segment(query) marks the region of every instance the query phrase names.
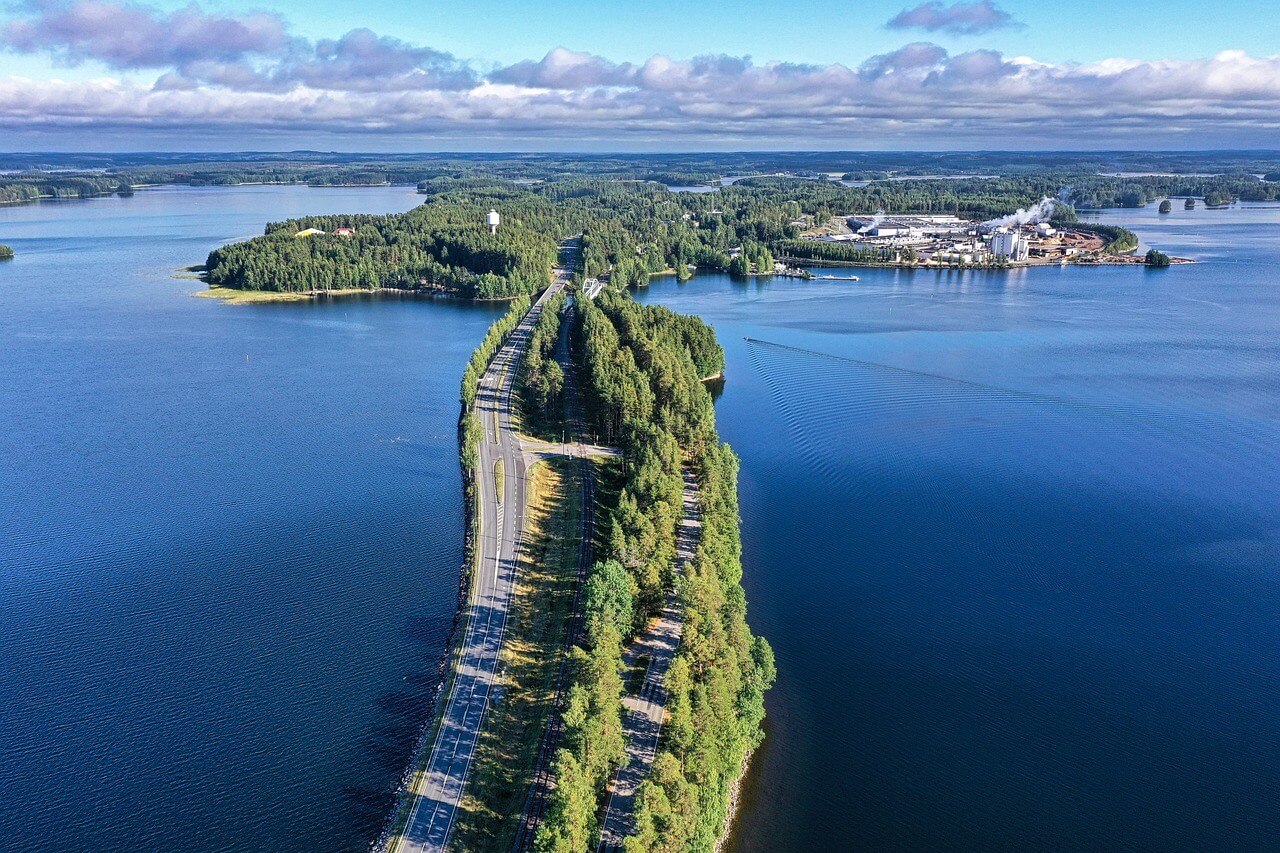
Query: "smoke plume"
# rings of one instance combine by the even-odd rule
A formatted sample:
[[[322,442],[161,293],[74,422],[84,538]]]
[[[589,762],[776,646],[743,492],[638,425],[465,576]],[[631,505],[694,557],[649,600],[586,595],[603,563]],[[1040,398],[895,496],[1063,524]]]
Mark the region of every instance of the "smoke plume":
[[[1019,209],[1014,213],[1007,216],[987,221],[982,224],[986,228],[993,228],[1030,225],[1050,220],[1055,206],[1055,200],[1046,196],[1038,203],[1029,208]]]
[[[864,226],[859,231],[860,234],[868,233],[880,225],[886,217],[886,213],[883,209],[879,209],[870,222]]]

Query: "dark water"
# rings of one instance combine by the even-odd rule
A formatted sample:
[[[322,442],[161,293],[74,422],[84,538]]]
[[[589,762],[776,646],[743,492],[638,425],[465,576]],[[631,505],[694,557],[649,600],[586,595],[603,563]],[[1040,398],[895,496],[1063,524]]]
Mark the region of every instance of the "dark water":
[[[264,221],[308,213],[405,211],[419,200],[409,189],[260,188],[147,190],[129,198],[0,208],[0,242],[13,245],[19,257],[0,266],[0,850],[109,851],[173,848],[207,851],[361,850],[377,833],[429,697],[437,660],[454,611],[462,534],[455,432],[457,383],[466,359],[496,311],[442,302],[348,301],[312,305],[228,306],[186,295],[201,285],[171,278],[173,269],[200,260],[218,241],[260,233]]]
[[[728,351],[728,382],[717,404],[721,431],[740,454],[746,576],[753,625],[775,644],[780,678],[769,698],[769,737],[748,784],[737,850],[1276,849],[1280,835],[1280,381],[1280,208],[1157,214],[1152,210],[1105,217],[1135,227],[1149,244],[1205,262],[1171,270],[1054,268],[1005,274],[859,271],[861,282],[734,282],[721,275],[655,283],[640,297],[709,318]]]
[[[656,283],[644,297],[708,316],[729,350],[729,382],[718,404],[722,431],[740,452],[751,619],[777,648],[781,677],[770,699],[770,737],[751,778],[738,849],[1257,849],[1275,846],[1280,775],[1280,457],[1280,209],[1115,216],[1160,248],[1207,262],[1174,270],[1074,269],[986,275],[859,271],[862,282],[733,282],[718,276]],[[0,849],[361,850],[377,830],[426,701],[454,603],[461,521],[454,427],[457,381],[466,357],[497,310],[437,302],[396,301],[233,307],[185,296],[199,285],[169,277],[221,240],[258,233],[263,221],[314,212],[407,210],[417,199],[403,189],[267,188],[142,191],[132,198],[0,209],[0,238],[20,255],[0,268]]]

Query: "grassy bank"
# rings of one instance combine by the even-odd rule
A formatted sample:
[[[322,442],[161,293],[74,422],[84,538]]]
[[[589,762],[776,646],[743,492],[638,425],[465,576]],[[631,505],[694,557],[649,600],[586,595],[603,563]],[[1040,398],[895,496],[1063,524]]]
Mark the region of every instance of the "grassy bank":
[[[480,739],[452,845],[465,850],[509,850],[515,839],[523,803],[534,773],[540,741],[552,708],[564,632],[571,613],[581,530],[582,494],[577,462],[557,458],[536,464],[530,471],[525,540],[500,667],[499,698],[491,706]]]
[[[195,297],[217,299],[229,304],[249,304],[310,301],[313,297],[306,293],[289,293],[243,290],[232,288],[214,286],[194,293]]]

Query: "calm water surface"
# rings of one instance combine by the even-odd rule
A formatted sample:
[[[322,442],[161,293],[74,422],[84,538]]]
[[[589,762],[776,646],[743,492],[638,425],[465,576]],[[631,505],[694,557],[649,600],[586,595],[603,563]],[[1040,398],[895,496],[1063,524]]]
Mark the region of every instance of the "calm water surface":
[[[259,234],[265,221],[312,213],[406,211],[421,199],[407,189],[246,188],[141,190],[133,197],[0,208],[0,239],[18,252],[0,276],[0,850],[111,851],[172,848],[203,851],[362,850],[377,833],[425,710],[455,603],[461,537],[460,492],[455,432],[457,377],[497,309],[424,301],[345,301],[312,305],[230,306],[188,296],[200,283],[170,277],[223,240]]]
[[[656,282],[640,298],[707,317],[728,349],[728,381],[717,405],[721,432],[740,454],[746,576],[753,625],[776,647],[780,677],[769,699],[769,736],[749,781],[737,850],[1274,849],[1280,830],[1280,369],[1280,208],[1106,214],[1107,221],[1133,225],[1151,245],[1205,262],[1171,270],[1054,268],[1002,274],[857,271],[861,282],[734,282],[720,275]]]
[[[781,676],[769,700],[770,734],[748,786],[737,849],[1264,849],[1280,836],[1280,523],[1280,209],[1111,214],[1160,248],[1206,261],[1177,270],[1054,269],[1005,274],[930,274],[859,270],[861,282],[733,282],[721,275],[655,283],[643,296],[711,319],[728,351],[729,380],[718,406],[721,430],[743,456],[742,509],[752,623],[775,643]],[[461,525],[455,430],[457,376],[497,309],[418,300],[232,307],[186,296],[199,285],[169,276],[223,240],[259,233],[264,221],[304,213],[405,210],[418,199],[405,189],[160,189],[121,199],[0,209],[0,239],[20,253],[0,274],[0,850],[129,850],[171,846],[204,851],[361,850],[377,830],[425,707],[454,603]]]

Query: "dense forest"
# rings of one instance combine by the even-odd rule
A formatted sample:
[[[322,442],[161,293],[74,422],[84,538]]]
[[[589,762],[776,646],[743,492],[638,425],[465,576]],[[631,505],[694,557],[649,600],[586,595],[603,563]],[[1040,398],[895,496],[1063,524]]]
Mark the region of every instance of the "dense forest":
[[[623,155],[344,155],[296,152],[278,155],[220,155],[222,159],[172,155],[78,155],[93,172],[38,171],[66,166],[69,155],[2,155],[0,163],[15,170],[0,177],[0,202],[131,194],[135,187],[164,183],[222,185],[258,182],[314,185],[415,184],[427,199],[417,209],[397,215],[314,217],[269,225],[263,237],[214,250],[207,265],[211,284],[241,289],[289,292],[392,289],[441,291],[472,298],[506,298],[535,291],[545,284],[557,240],[582,234],[585,273],[631,287],[666,269],[685,279],[691,266],[743,274],[771,272],[774,254],[800,258],[878,262],[878,258],[850,258],[794,243],[804,225],[842,215],[887,212],[947,213],[981,219],[1001,216],[1049,197],[1060,198],[1059,213],[1093,207],[1138,206],[1169,195],[1204,199],[1207,205],[1280,198],[1280,183],[1260,176],[1276,177],[1280,155],[1221,152],[1201,154],[908,154],[806,153]],[[671,193],[664,184],[712,183],[728,174],[739,178],[711,193]],[[490,207],[503,213],[503,225],[494,236],[480,222]],[[351,235],[320,234],[294,239],[306,228],[330,232],[339,227],[353,228]],[[875,179],[868,181],[833,181],[833,174]],[[1179,174],[1134,174],[1141,169],[1166,169]],[[1220,168],[1212,177],[1189,170]]]
[[[736,488],[737,460],[716,434],[711,398],[700,378],[721,372],[724,356],[710,329],[697,318],[678,315],[659,307],[642,307],[624,294],[606,293],[596,302],[583,302],[574,327],[575,356],[580,362],[590,419],[603,438],[623,447],[626,461],[623,486],[611,513],[605,558],[590,570],[584,590],[585,643],[575,651],[576,670],[565,717],[565,738],[553,764],[557,783],[534,846],[539,851],[594,850],[598,837],[597,815],[611,774],[623,759],[620,668],[622,647],[660,607],[666,588],[676,588],[685,622],[683,643],[668,675],[670,718],[650,778],[641,789],[637,817],[638,835],[626,842],[629,850],[712,850],[725,822],[730,786],[747,754],[760,742],[764,693],[775,678],[772,652],[764,639],[752,636],[745,620],[745,596],[742,590]],[[675,573],[675,530],[681,509],[682,467],[693,469],[701,487],[703,533],[696,557],[681,576]]]
[[[481,221],[487,206],[445,193],[407,213],[385,216],[360,215],[315,217],[269,224],[263,237],[214,249],[206,263],[209,281],[215,285],[251,290],[290,292],[353,289],[437,289],[473,298],[502,298],[531,293],[546,286],[557,246],[548,229],[529,227],[512,217],[497,234],[491,234]],[[352,229],[348,237],[330,233],[339,228]],[[327,233],[296,236],[307,229],[317,229]]]
[[[263,237],[215,249],[205,265],[211,284],[242,289],[293,292],[346,289],[438,290],[474,298],[501,298],[533,292],[546,285],[558,239],[581,233],[586,275],[613,274],[615,281],[637,284],[678,261],[727,267],[740,230],[713,220],[702,226],[686,218],[680,197],[654,184],[576,180],[521,186],[507,182],[442,178],[425,183],[428,201],[408,213],[383,216],[342,216],[310,217],[268,225]],[[481,222],[490,208],[500,209],[504,222],[494,235]],[[354,232],[341,236],[331,232],[340,227]],[[312,228],[326,233],[295,236]]]
[[[650,182],[579,179],[521,184],[485,178],[438,177],[421,183],[427,201],[405,214],[307,217],[268,225],[264,236],[213,250],[207,260],[207,275],[213,285],[253,290],[300,292],[352,289],[391,289],[447,292],[471,298],[506,298],[535,292],[546,285],[558,240],[581,234],[583,275],[608,278],[622,287],[644,285],[652,274],[670,270],[685,279],[691,266],[742,275],[772,273],[775,257],[877,264],[894,260],[879,250],[799,241],[803,228],[837,214],[912,211],[946,212],[973,218],[995,217],[1039,201],[1059,184],[1047,177],[898,181],[849,187],[833,182],[770,177],[741,180],[714,193],[676,193]],[[1137,245],[1128,231],[1109,236],[1113,252]],[[503,223],[493,235],[481,221],[490,208],[500,210]],[[1075,221],[1075,209],[1063,202],[1055,211],[1055,222]]]
[[[1094,174],[1268,174],[1271,181],[1280,178],[1280,151],[1201,151],[1023,152],[995,151],[913,152],[877,151],[770,151],[625,154],[350,153],[300,150],[285,152],[250,152],[202,153],[182,152],[96,153],[29,152],[0,154],[0,172],[181,172],[256,175],[267,169],[303,183],[325,171],[346,170],[395,175],[407,184],[435,176],[477,174],[514,179],[561,179],[575,175],[659,181],[668,184],[694,184],[723,177],[784,173],[809,176],[843,175],[853,181],[917,176],[1024,175],[1051,173]]]
[[[112,194],[123,190],[126,195],[130,192],[129,184],[117,176],[101,175],[67,176],[38,176],[0,176],[0,203],[15,203],[33,201],[44,198],[57,199],[80,199]]]
[[[715,185],[728,176],[757,181],[768,175],[810,179],[815,184],[835,183],[828,178],[870,183],[867,197],[886,196],[886,209],[994,214],[1009,192],[1061,196],[1081,207],[1137,206],[1166,195],[1222,199],[1275,200],[1280,192],[1280,152],[763,152],[611,155],[569,154],[355,154],[297,151],[276,153],[256,152],[199,155],[190,153],[105,154],[0,153],[0,204],[45,198],[81,198],[115,193],[120,187],[165,184],[213,186],[260,183],[296,183],[319,187],[393,184],[426,186],[443,179],[465,181],[478,176],[488,181],[557,182],[583,178],[611,181],[651,182],[668,186]],[[968,188],[951,193],[955,181],[994,181],[984,192]]]
[[[1274,201],[1280,198],[1280,183],[1249,173],[1182,176],[1175,175],[1111,177],[1105,176],[1065,177],[1061,196],[1078,208],[1137,208],[1166,197],[1180,197],[1203,198],[1211,206],[1226,204],[1236,199],[1244,201]]]
[[[562,315],[568,297],[563,290],[548,298],[532,332],[527,351],[519,366],[517,385],[528,431],[541,434],[559,435],[559,426],[563,424],[564,373],[560,365],[554,358],[554,352],[559,338]]]

